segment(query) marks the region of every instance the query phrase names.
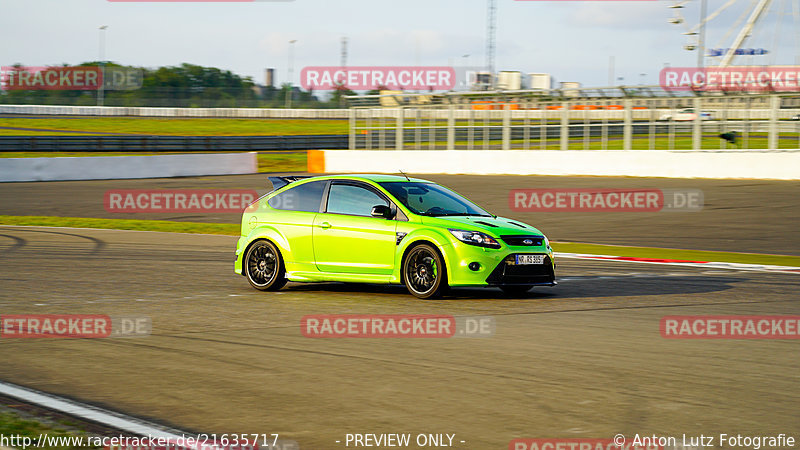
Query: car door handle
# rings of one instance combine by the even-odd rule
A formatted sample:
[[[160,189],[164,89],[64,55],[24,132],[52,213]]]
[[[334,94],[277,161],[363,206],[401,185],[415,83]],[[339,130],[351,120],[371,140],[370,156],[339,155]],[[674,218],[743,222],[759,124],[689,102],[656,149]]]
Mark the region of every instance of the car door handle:
[[[331,228],[332,225],[328,222],[323,222],[319,224],[319,227],[326,229]]]

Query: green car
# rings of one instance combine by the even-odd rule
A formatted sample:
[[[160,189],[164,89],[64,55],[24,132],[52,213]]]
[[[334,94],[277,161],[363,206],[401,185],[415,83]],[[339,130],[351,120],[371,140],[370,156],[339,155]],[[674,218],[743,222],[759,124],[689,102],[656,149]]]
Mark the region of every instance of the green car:
[[[536,286],[555,286],[553,252],[546,237],[537,229],[521,222],[492,215],[460,195],[438,184],[426,180],[390,175],[335,175],[312,177],[270,177],[274,190],[250,205],[243,213],[241,235],[237,243],[235,272],[246,277],[254,288],[265,291],[281,289],[287,282],[347,282],[404,284],[410,293],[422,299],[438,297],[454,286],[495,286],[510,294],[521,294]]]

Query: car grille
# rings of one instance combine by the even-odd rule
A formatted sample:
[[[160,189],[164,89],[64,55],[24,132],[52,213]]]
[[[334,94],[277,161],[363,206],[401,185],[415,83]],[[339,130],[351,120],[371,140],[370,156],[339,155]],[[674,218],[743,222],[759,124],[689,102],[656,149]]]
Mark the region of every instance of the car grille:
[[[511,254],[498,264],[486,280],[487,284],[494,285],[523,284],[555,284],[555,277],[552,263],[549,256],[545,256],[543,264],[515,265],[516,254]]]
[[[540,235],[505,235],[500,237],[507,245],[512,246],[542,246],[544,239],[544,237]],[[530,244],[525,242],[530,241]]]

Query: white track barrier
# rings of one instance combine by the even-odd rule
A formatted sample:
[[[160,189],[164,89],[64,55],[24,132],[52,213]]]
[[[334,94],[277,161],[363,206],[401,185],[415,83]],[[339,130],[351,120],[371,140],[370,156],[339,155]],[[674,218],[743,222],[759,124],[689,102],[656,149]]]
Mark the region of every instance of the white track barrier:
[[[308,169],[328,173],[396,173],[400,170],[416,174],[538,175],[663,177],[672,178],[755,179],[800,180],[800,150],[775,151],[765,150],[672,151],[660,150],[612,151],[506,150],[453,150],[437,151],[415,150],[404,151],[384,150],[318,150],[310,159],[316,163]]]
[[[257,155],[253,152],[247,153],[163,155],[128,156],[84,157],[4,158],[0,158],[0,182],[19,181],[48,181],[110,179],[126,179],[241,174],[257,173]]]

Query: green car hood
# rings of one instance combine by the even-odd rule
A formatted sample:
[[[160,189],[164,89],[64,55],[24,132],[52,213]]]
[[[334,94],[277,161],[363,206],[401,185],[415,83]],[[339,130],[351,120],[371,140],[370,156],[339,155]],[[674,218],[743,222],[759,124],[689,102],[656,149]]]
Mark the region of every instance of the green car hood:
[[[538,229],[519,221],[511,219],[500,217],[495,218],[482,216],[445,216],[435,217],[421,216],[422,223],[426,225],[442,227],[450,229],[460,229],[474,231],[482,231],[494,236],[507,235],[544,235]]]

